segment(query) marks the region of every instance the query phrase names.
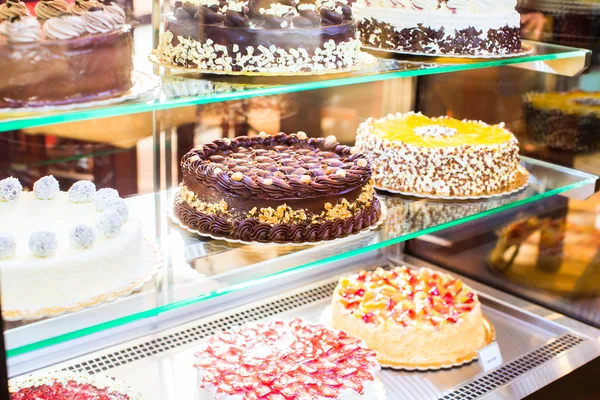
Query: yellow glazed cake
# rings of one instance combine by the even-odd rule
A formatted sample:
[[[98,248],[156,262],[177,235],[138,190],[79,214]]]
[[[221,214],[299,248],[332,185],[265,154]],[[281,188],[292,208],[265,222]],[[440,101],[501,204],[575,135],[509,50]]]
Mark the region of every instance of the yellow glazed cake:
[[[449,117],[430,118],[419,113],[410,112],[406,114],[391,114],[381,119],[369,119],[360,125],[356,140],[356,147],[370,159],[376,187],[389,190],[428,195],[451,196],[478,196],[505,193],[525,184],[527,172],[519,166],[518,141],[512,133],[501,125],[489,125],[480,121],[457,120]]]
[[[378,352],[378,361],[384,365],[411,368],[426,367],[439,367],[474,359],[477,350],[486,345],[491,334],[486,327],[477,295],[471,288],[449,275],[427,269],[411,270],[404,266],[388,270],[363,271],[341,279],[333,294],[331,322],[333,328],[345,331],[348,335],[364,340],[368,347]]]

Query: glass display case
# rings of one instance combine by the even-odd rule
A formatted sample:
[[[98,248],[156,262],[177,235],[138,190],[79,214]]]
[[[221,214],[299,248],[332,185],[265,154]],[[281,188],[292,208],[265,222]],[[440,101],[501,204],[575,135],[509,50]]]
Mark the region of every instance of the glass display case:
[[[458,399],[527,397],[574,371],[592,376],[600,351],[600,79],[597,18],[582,15],[594,2],[574,2],[561,14],[553,2],[504,2],[486,11],[477,0],[454,1],[408,2],[246,1],[24,1],[8,0],[0,8],[0,130],[0,289],[3,327],[0,374],[2,398],[63,400],[78,392],[86,399]],[[572,394],[598,396],[599,390],[585,386]],[[425,20],[412,27],[404,18]]]

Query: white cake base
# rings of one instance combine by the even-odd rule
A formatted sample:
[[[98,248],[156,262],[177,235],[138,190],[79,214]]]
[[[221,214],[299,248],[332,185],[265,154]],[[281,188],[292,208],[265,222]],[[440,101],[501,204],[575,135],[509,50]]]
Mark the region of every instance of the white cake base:
[[[9,228],[17,243],[16,253],[14,257],[0,260],[2,306],[3,310],[18,310],[26,315],[35,315],[35,310],[69,309],[90,299],[96,298],[124,287],[129,283],[147,280],[152,271],[149,264],[143,262],[143,240],[141,223],[138,216],[131,210],[128,220],[122,225],[120,234],[111,238],[105,238],[98,234],[92,247],[87,249],[78,249],[72,246],[69,239],[69,233],[73,226],[82,223],[94,227],[99,214],[92,203],[71,203],[66,192],[60,192],[53,200],[38,200],[32,192],[24,192],[18,201],[0,203],[0,226]],[[34,256],[28,248],[29,235],[36,231],[52,231],[57,235],[58,247],[56,253],[49,257],[42,258]]]

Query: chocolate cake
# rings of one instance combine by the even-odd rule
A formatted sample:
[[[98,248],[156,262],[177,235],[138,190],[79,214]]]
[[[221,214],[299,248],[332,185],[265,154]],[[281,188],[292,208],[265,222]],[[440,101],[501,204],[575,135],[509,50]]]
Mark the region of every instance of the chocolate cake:
[[[125,24],[125,11],[116,4],[103,4],[91,1],[79,0],[70,7],[64,0],[42,1],[36,5],[36,17],[30,16],[22,3],[10,0],[0,13],[4,20],[0,26],[0,83],[0,108],[32,107],[75,103],[107,98],[125,93],[133,87],[133,44],[131,28]]]
[[[463,55],[508,55],[521,51],[520,24],[520,17],[516,9],[516,0],[379,0],[363,0],[354,6],[361,42],[368,47],[412,53],[426,54]]]
[[[358,232],[377,223],[381,213],[381,205],[374,193],[371,178],[371,169],[366,159],[352,148],[341,145],[333,138],[308,138],[303,131],[296,134],[278,134],[272,137],[263,133],[257,137],[240,137],[232,140],[224,139],[197,147],[184,156],[181,163],[183,175],[180,191],[175,200],[174,213],[180,223],[204,234],[253,242],[313,242],[344,237]]]
[[[356,31],[351,9],[345,2],[324,1],[310,2],[304,0],[293,6],[265,0],[251,0],[241,3],[213,0],[185,0],[176,2],[174,11],[165,16],[165,30],[156,53],[158,58],[165,63],[184,67],[223,71],[264,72],[294,73],[319,71],[351,67],[357,63],[360,44],[356,37]]]
[[[600,142],[597,135],[600,130],[600,92],[588,92],[576,90],[568,92],[528,93],[523,98],[524,117],[529,136],[535,142],[554,149],[577,152],[590,152],[600,150]]]

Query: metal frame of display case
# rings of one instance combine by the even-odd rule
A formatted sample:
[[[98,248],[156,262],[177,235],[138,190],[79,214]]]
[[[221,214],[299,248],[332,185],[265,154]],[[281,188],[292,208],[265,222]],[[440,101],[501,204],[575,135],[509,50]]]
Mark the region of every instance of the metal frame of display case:
[[[216,332],[249,322],[280,318],[288,320],[299,317],[312,322],[323,322],[323,312],[330,303],[330,297],[339,277],[359,269],[402,264],[414,267],[426,266],[435,269],[439,268],[418,259],[402,255],[401,249],[393,246],[386,250],[346,261],[316,275],[296,277],[295,283],[287,282],[281,292],[282,282],[274,281],[262,286],[258,293],[244,295],[244,300],[223,309],[196,309],[193,321],[131,340],[54,365],[42,371],[65,370],[107,374],[132,383],[147,400],[178,399],[193,399],[197,385],[197,378],[193,365],[193,350],[203,343],[205,339]],[[494,324],[498,343],[503,356],[503,364],[487,372],[476,362],[455,368],[428,372],[384,370],[377,375],[386,390],[386,398],[392,400],[407,398],[438,399],[461,399],[523,397],[561,377],[600,355],[600,331],[546,309],[470,280],[459,276],[479,293],[485,315]],[[176,314],[163,317],[178,319]]]

